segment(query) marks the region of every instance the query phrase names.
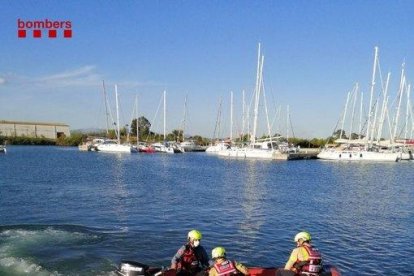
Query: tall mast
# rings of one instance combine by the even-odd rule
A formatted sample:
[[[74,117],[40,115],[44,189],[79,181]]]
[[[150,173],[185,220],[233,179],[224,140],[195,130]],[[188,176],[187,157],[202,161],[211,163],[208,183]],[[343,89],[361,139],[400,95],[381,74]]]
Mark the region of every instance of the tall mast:
[[[163,128],[164,136],[164,141],[166,141],[166,92],[164,89],[164,102],[163,106],[164,112],[164,124]]]
[[[230,118],[230,142],[232,142],[233,138],[233,91],[230,92],[231,101]]]
[[[120,144],[120,130],[119,113],[119,109],[118,96],[117,85],[115,85],[115,90],[116,102],[116,106],[117,122],[117,143]]]
[[[372,106],[373,98],[375,83],[376,70],[378,57],[378,47],[375,47],[374,61],[373,68],[371,85],[370,94],[369,108],[368,110],[369,114],[368,115],[368,122],[367,126],[366,139],[369,144],[370,141],[370,137],[369,137],[371,125],[372,124],[371,120],[372,114]]]
[[[407,139],[408,135],[408,123],[410,107],[410,96],[411,84],[408,84],[407,91],[407,96],[406,111],[405,126],[405,130],[404,139]]]
[[[254,144],[256,140],[257,120],[258,114],[259,96],[260,92],[260,78],[261,58],[261,51],[260,53],[261,48],[261,44],[259,42],[258,47],[258,52],[257,71],[256,78],[255,95],[254,100],[255,98],[254,107],[254,116],[253,127],[253,131],[251,139],[251,143],[253,143]]]
[[[361,93],[360,107],[359,122],[358,138],[359,140],[361,139],[362,127],[362,119],[363,103],[363,97],[364,95],[362,91]]]
[[[340,136],[339,135],[339,139],[342,139],[342,137],[344,130],[344,125],[346,117],[348,106],[349,101],[350,97],[350,92],[347,93],[347,98],[345,106],[342,120]]]
[[[105,107],[106,123],[106,133],[108,137],[109,134],[109,129],[108,112],[108,108],[106,92],[104,80],[103,81],[103,91]]]
[[[136,95],[135,99],[136,115],[136,129],[137,143],[137,147],[139,144],[139,123],[138,108],[138,95]]]
[[[245,133],[245,115],[246,117],[245,110],[245,92],[243,89],[242,94],[242,133],[241,137],[243,141],[243,137]]]
[[[378,128],[377,139],[378,144],[380,140],[382,135],[383,125],[385,120],[386,112],[387,114],[388,95],[388,89],[390,77],[391,73],[388,73],[387,77],[386,84],[384,92],[383,104],[382,105],[380,119]]]
[[[270,140],[271,146],[272,150],[273,149],[272,136],[270,122],[268,112],[266,97],[265,93],[265,89],[263,79],[262,79],[263,97],[265,112],[267,125],[268,135]]]
[[[391,138],[396,139],[397,137],[397,131],[399,119],[400,111],[401,104],[403,96],[405,83],[405,72],[404,66],[405,68],[405,63],[403,63],[402,66],[401,77],[400,82],[400,86],[398,95],[399,99],[399,103],[398,103],[396,115],[394,123],[394,128],[393,137]]]
[[[185,140],[184,136],[185,130],[186,119],[187,113],[187,99],[188,95],[185,96],[184,111],[183,121],[182,130],[182,137],[183,141]]]
[[[348,140],[351,140],[352,136],[353,122],[354,122],[355,108],[357,100],[358,90],[358,83],[356,83],[354,91],[353,103],[351,119],[349,134]]]
[[[290,114],[288,113],[290,113],[289,109],[289,105],[287,105],[287,117],[286,115],[287,120],[286,137],[287,143],[289,143],[288,138],[289,140],[289,118]]]

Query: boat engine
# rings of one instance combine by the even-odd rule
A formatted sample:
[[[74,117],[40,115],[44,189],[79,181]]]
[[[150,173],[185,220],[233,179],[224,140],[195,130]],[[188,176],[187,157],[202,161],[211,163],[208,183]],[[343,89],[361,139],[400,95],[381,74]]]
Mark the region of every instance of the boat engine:
[[[121,261],[120,265],[119,266],[116,271],[118,275],[123,276],[140,276],[147,275],[147,271],[149,267],[149,266],[146,265],[138,262],[132,261]]]

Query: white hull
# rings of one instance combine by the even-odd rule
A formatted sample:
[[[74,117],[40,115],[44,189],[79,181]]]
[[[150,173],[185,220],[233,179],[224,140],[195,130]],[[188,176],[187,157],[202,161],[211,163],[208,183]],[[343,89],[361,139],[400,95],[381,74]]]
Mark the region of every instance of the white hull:
[[[358,151],[346,150],[342,151],[328,150],[323,150],[316,156],[320,159],[330,160],[349,161],[381,161],[396,162],[401,160],[401,153],[388,152],[384,152],[364,151],[365,150]]]
[[[101,144],[97,146],[97,150],[101,152],[114,152],[123,153],[121,152],[127,153],[131,153],[132,151],[132,150],[131,146],[127,145],[111,144]]]
[[[7,151],[5,146],[0,146],[0,153],[7,153]]]
[[[272,160],[278,151],[273,149],[263,149],[243,148],[231,148],[233,149],[228,149],[219,151],[217,154],[221,156],[250,159],[267,159]]]
[[[219,143],[219,144],[213,146],[209,146],[206,150],[205,152],[208,153],[217,154],[221,151],[224,151],[230,149],[230,146],[227,144],[223,143]]]
[[[155,152],[166,153],[173,154],[175,153],[173,147],[169,146],[166,146],[160,143],[154,143],[156,144],[152,144],[153,149],[154,147]]]
[[[195,150],[196,148],[196,146],[194,142],[189,141],[185,141],[180,143],[180,147],[182,148],[184,152],[190,152]]]

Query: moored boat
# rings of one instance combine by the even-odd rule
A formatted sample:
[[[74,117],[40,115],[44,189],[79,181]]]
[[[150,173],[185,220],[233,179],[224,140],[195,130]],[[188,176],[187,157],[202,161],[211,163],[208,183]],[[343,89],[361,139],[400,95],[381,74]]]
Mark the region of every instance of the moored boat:
[[[104,152],[122,152],[129,153],[134,152],[134,150],[131,145],[129,145],[119,144],[117,141],[113,140],[107,140],[97,146],[97,151]]]
[[[402,158],[402,154],[397,152],[386,151],[382,152],[376,151],[372,151],[361,149],[362,150],[348,149],[341,150],[333,149],[323,149],[317,156],[317,158],[322,159],[328,160],[351,161],[376,161],[395,162],[399,162]]]

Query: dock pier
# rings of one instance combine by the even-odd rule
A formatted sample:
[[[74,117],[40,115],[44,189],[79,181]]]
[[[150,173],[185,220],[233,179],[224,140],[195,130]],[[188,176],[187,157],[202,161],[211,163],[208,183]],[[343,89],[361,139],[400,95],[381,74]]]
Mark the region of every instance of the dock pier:
[[[317,159],[317,156],[321,149],[317,148],[304,148],[299,150],[299,152],[293,153],[278,153],[273,156],[274,161],[275,160],[302,160],[313,159]]]

